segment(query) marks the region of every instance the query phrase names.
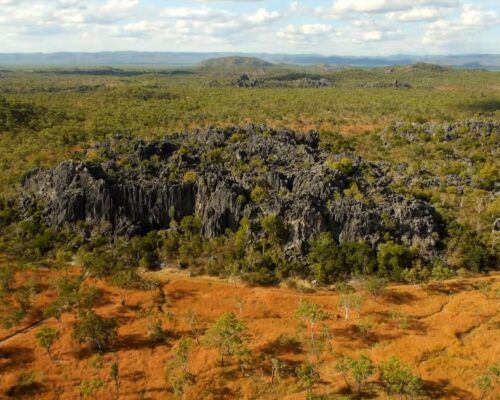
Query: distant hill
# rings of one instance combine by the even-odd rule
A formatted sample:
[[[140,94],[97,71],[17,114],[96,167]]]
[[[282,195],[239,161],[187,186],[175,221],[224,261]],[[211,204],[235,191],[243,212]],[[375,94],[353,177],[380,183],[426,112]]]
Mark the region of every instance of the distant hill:
[[[500,69],[500,54],[443,55],[427,56],[399,55],[380,57],[329,56],[314,54],[277,54],[228,52],[224,53],[170,52],[151,52],[119,51],[113,52],[81,53],[77,52],[39,53],[0,53],[0,66],[70,66],[76,67],[87,66],[180,66],[211,65],[215,67],[221,66],[231,68],[266,68],[271,64],[322,65],[326,66],[377,67],[393,66],[411,64],[422,62],[462,68],[481,68]]]
[[[265,68],[273,66],[273,64],[256,57],[229,56],[230,57],[222,57],[209,59],[201,62],[200,65],[201,67],[210,68],[233,69],[256,69]]]

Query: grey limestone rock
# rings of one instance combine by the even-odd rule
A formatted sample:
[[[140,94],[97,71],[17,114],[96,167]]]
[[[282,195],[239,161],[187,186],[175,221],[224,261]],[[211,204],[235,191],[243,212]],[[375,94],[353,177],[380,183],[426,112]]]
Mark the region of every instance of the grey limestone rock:
[[[36,169],[25,177],[23,183],[23,206],[27,216],[29,208],[38,207],[45,222],[51,226],[58,227],[83,221],[92,228],[106,223],[112,235],[128,235],[143,234],[151,230],[168,229],[172,217],[178,220],[187,215],[197,214],[201,220],[203,237],[213,238],[225,233],[227,229],[236,230],[244,216],[256,227],[265,214],[275,214],[281,217],[289,230],[287,248],[296,254],[303,254],[311,237],[323,231],[330,231],[339,243],[363,239],[374,246],[387,234],[396,240],[419,248],[422,255],[432,255],[436,248],[436,226],[433,207],[425,201],[405,197],[391,190],[386,172],[388,165],[365,162],[354,157],[352,171],[348,172],[333,168],[327,161],[335,156],[321,150],[318,134],[314,132],[304,135],[288,130],[274,130],[261,126],[249,126],[244,128],[215,128],[189,133],[171,135],[160,140],[149,141],[129,139],[117,136],[97,147],[105,157],[104,162],[66,161],[49,170]],[[261,191],[261,198],[252,200],[252,193],[258,187]],[[368,171],[372,179],[363,178]]]

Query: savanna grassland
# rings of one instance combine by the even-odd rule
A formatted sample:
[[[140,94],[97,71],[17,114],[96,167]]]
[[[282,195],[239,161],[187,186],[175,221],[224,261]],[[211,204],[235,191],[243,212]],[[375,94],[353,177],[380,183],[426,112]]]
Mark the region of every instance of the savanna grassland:
[[[500,217],[498,131],[488,134],[471,130],[470,120],[488,126],[500,122],[500,71],[449,69],[433,65],[418,65],[371,69],[281,66],[223,68],[219,66],[156,70],[148,68],[24,69],[0,70],[0,397],[52,399],[305,399],[496,399],[499,395],[499,320],[500,284],[498,270]],[[439,232],[437,256],[427,260],[386,232],[375,250],[363,242],[339,244],[331,237],[319,235],[310,242],[308,254],[297,261],[283,257],[285,244],[279,238],[285,228],[276,216],[261,219],[261,240],[252,243],[247,224],[216,239],[204,240],[197,215],[173,222],[169,228],[134,237],[111,237],[88,230],[84,223],[58,229],[45,225],[38,209],[27,215],[19,210],[23,177],[34,168],[50,168],[67,159],[106,162],[98,143],[115,136],[150,139],[190,130],[248,124],[319,132],[322,151],[332,155],[331,168],[353,176],[357,157],[384,166],[392,191],[433,204]],[[288,83],[304,79],[327,79],[329,87],[297,87]],[[244,73],[261,83],[255,87],[236,87],[234,83]],[[369,202],[354,183],[345,193],[362,203]],[[253,190],[245,201],[257,203],[266,193]],[[448,124],[456,124],[452,137],[445,136]],[[186,184],[197,177],[188,172],[182,176]]]

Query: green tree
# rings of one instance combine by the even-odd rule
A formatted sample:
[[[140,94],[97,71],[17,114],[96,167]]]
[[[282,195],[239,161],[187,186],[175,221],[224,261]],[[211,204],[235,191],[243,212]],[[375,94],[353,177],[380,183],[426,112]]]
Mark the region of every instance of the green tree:
[[[202,334],[204,329],[204,323],[203,319],[200,314],[195,311],[191,310],[189,310],[185,318],[192,336],[194,337],[197,343],[199,342],[199,338]]]
[[[43,327],[37,331],[35,335],[38,341],[40,346],[44,348],[51,359],[52,359],[51,349],[54,343],[58,340],[60,336],[60,332],[53,328],[47,327]]]
[[[346,275],[371,274],[375,269],[375,257],[374,252],[370,246],[364,241],[347,242],[339,246],[335,242],[330,232],[323,232],[311,239],[307,258],[311,268],[312,272],[317,280],[323,283],[332,283],[335,277]]]
[[[167,379],[176,397],[181,398],[184,394],[188,386],[195,384],[196,378],[192,373],[180,370],[182,371],[176,371],[172,372],[167,375]]]
[[[344,356],[335,362],[335,370],[340,373],[345,382],[345,383],[350,389],[351,385],[348,378],[350,373],[351,363],[351,358],[349,357]]]
[[[308,261],[311,266],[312,273],[314,274],[315,279],[322,283],[328,283],[332,281],[335,275],[342,271],[339,270],[338,258],[339,259],[337,246],[329,232],[323,232],[311,239],[309,244],[310,246],[308,256]]]
[[[189,368],[189,355],[193,344],[193,340],[188,337],[182,337],[179,341],[174,353],[174,362],[176,366],[181,368],[182,370],[187,372]]]
[[[117,335],[117,321],[113,318],[105,318],[98,315],[93,310],[88,310],[86,311],[80,312],[79,319],[73,326],[73,338],[82,343],[87,342],[94,348],[100,352],[105,351],[109,348],[110,344],[114,341]]]
[[[6,265],[2,265],[1,267],[0,265],[0,289],[1,293],[0,294],[4,294],[9,292],[12,291],[13,286],[14,282],[14,269],[11,267]]]
[[[319,373],[318,373],[316,368],[313,364],[309,363],[305,363],[296,368],[296,373],[297,377],[307,392],[307,400],[313,400],[314,396],[313,392],[314,386],[320,379]]]
[[[220,362],[221,366],[224,366],[227,358],[242,351],[246,338],[246,327],[244,323],[236,318],[233,312],[228,312],[221,315],[217,321],[212,325],[210,326],[205,335],[205,340],[208,345],[218,349]]]
[[[193,340],[188,337],[182,337],[179,341],[174,351],[174,357],[166,365],[166,380],[169,385],[176,396],[179,397],[183,396],[187,387],[196,381],[196,376],[189,371],[189,356]]]
[[[265,216],[261,219],[261,225],[268,242],[272,245],[280,245],[286,240],[287,232],[286,226],[283,221],[280,217],[274,214],[270,214]]]
[[[345,293],[340,296],[338,306],[344,309],[344,316],[347,321],[350,317],[351,310],[355,310],[359,314],[360,311],[364,302],[364,298],[360,294],[356,293]]]
[[[401,363],[399,359],[395,357],[391,357],[390,359],[380,365],[379,369],[381,380],[385,386],[388,394],[397,394],[405,397],[405,398],[418,396],[422,391],[422,384],[420,378],[412,373],[410,367]]]
[[[350,363],[350,372],[355,381],[357,385],[357,389],[358,393],[361,392],[363,386],[367,379],[375,373],[375,367],[373,363],[370,358],[365,355],[361,355],[358,359],[352,359]]]
[[[117,397],[118,399],[120,395],[120,381],[119,366],[117,362],[113,362],[111,365],[110,372],[110,377],[114,383],[114,384]]]
[[[315,303],[311,302],[307,300],[300,300],[298,307],[295,312],[295,316],[300,320],[305,321],[309,324],[309,331],[311,340],[315,340],[315,332],[316,324],[320,321],[322,321],[328,318],[328,314],[324,311],[322,307]]]
[[[404,269],[411,267],[412,255],[409,249],[405,246],[389,241],[390,242],[383,243],[378,246],[377,260],[378,272],[380,276],[386,277],[399,280]]]

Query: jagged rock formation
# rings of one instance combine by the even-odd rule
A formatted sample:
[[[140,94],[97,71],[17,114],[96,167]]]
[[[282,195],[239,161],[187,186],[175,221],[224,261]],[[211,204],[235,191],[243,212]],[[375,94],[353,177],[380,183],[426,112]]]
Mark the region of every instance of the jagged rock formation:
[[[250,77],[246,74],[242,74],[233,84],[237,87],[254,87],[259,86],[259,81],[255,79],[250,79]]]
[[[413,87],[410,84],[396,80],[395,80],[391,82],[371,82],[360,85],[359,87],[368,88],[372,88],[403,89],[409,89]]]
[[[118,136],[91,149],[94,155],[97,151],[103,161],[66,161],[51,170],[33,170],[23,181],[24,197],[23,206],[26,211],[37,203],[46,224],[58,227],[83,221],[91,228],[100,227],[113,235],[133,235],[168,227],[172,216],[178,220],[184,216],[196,213],[201,219],[203,236],[212,238],[225,233],[227,229],[236,230],[244,216],[249,219],[255,235],[259,235],[259,222],[264,215],[275,214],[281,217],[288,229],[287,253],[303,254],[311,237],[322,231],[330,231],[339,243],[362,239],[375,246],[385,236],[419,249],[422,255],[431,255],[435,250],[437,229],[432,206],[427,202],[398,194],[390,189],[387,164],[367,163],[353,156],[331,155],[321,150],[317,132],[301,135],[289,130],[271,130],[261,126],[250,126],[245,128],[210,129],[186,134],[176,134],[157,141],[132,140]]]
[[[418,142],[430,139],[435,139],[442,142],[450,141],[458,139],[462,137],[468,137],[472,136],[476,138],[487,137],[494,137],[497,141],[500,137],[500,123],[494,121],[469,120],[443,124],[431,123],[426,123],[422,124],[414,123],[396,123],[391,125],[380,133],[381,137],[386,140],[392,137],[399,137],[411,142]]]
[[[246,74],[242,74],[239,78],[234,81],[233,86],[245,88],[260,87],[287,87],[310,88],[321,88],[334,86],[334,84],[331,80],[323,78],[316,78],[306,77],[294,79],[284,80],[274,78],[262,79],[257,79],[251,78]]]

